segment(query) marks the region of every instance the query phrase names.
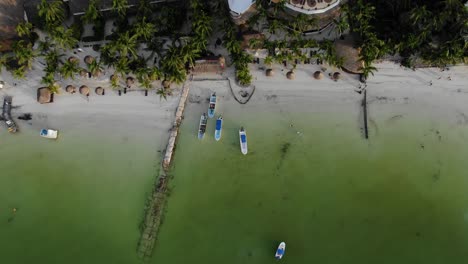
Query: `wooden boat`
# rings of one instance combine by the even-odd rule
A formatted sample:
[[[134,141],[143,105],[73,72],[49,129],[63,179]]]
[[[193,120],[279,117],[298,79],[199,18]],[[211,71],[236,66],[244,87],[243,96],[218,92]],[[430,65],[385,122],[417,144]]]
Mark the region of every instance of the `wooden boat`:
[[[198,136],[199,139],[203,139],[204,135],[206,131],[206,128],[208,119],[206,113],[203,113],[201,116],[199,125]]]
[[[217,99],[216,94],[215,92],[211,94],[209,106],[208,113],[209,118],[213,118],[215,114],[216,103]]]
[[[58,137],[58,132],[57,130],[49,129],[42,129],[40,133],[40,136],[50,139],[57,139]]]
[[[247,141],[246,133],[243,127],[241,127],[239,131],[240,143],[241,151],[245,156],[248,152]]]
[[[285,242],[281,242],[279,245],[275,254],[275,258],[279,260],[280,259],[282,258],[285,252],[286,245]]]
[[[215,140],[218,141],[220,140],[222,132],[222,126],[223,120],[222,116],[219,116],[216,121],[215,134]]]

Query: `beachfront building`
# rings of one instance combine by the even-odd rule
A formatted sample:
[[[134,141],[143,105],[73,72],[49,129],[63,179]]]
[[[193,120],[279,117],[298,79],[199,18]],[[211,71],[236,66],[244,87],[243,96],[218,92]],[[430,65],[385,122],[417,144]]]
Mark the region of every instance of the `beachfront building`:
[[[4,1],[0,6],[0,52],[5,52],[11,50],[12,43],[16,40],[20,39],[16,31],[16,26],[20,23],[27,19],[23,8],[23,0],[11,0],[9,1]]]

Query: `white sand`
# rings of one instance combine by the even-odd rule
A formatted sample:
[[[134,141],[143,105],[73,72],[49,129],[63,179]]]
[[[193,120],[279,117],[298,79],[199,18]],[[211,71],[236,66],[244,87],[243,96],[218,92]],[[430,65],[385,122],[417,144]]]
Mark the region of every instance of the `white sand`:
[[[63,87],[68,83],[88,85],[91,89],[89,101],[81,95],[63,93],[57,96],[54,103],[41,105],[36,102],[36,90],[42,73],[33,78],[35,72],[29,73],[27,81],[17,81],[17,86],[12,87],[13,80],[4,70],[1,77],[10,85],[0,91],[0,95],[14,95],[13,103],[20,107],[16,113],[33,113],[32,129],[47,127],[59,129],[63,132],[80,129],[98,129],[106,133],[121,133],[129,136],[150,135],[157,141],[160,149],[165,149],[181,91],[180,87],[174,89],[174,95],[165,100],[160,100],[153,90],[147,98],[141,91],[133,91],[121,96],[110,90],[107,76],[99,80],[83,80],[78,77],[76,81],[62,82]],[[378,120],[388,119],[395,116],[422,115],[428,116],[436,121],[442,118],[456,124],[468,124],[468,66],[451,67],[448,71],[433,68],[413,70],[403,68],[390,62],[386,62],[376,65],[379,71],[369,78],[367,85],[370,118]],[[205,103],[211,91],[216,91],[223,101],[232,101],[235,106],[223,111],[236,111],[236,109],[246,109],[254,111],[280,111],[282,106],[286,105],[295,111],[323,113],[332,113],[354,112],[357,119],[360,115],[362,94],[355,92],[360,84],[356,75],[342,74],[342,78],[335,82],[327,75],[337,70],[332,68],[326,69],[323,80],[315,80],[312,76],[313,72],[328,66],[302,65],[297,66],[295,80],[286,79],[287,69],[280,65],[274,65],[276,76],[266,77],[261,65],[253,64],[250,69],[254,76],[255,93],[247,105],[235,104],[226,81],[211,81],[193,82],[188,102],[200,101],[200,111],[206,107]],[[98,86],[106,87],[106,96],[96,96],[93,89]],[[224,76],[233,79],[233,69],[228,69]],[[233,82],[235,92],[241,91]],[[19,121],[21,127],[25,122]]]

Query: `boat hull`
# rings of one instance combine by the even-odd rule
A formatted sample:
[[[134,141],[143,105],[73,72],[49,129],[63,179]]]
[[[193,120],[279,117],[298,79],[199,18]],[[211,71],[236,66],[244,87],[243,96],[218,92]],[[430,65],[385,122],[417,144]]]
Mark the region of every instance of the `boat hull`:
[[[209,107],[208,112],[208,116],[209,118],[213,118],[215,115],[216,102],[217,100],[216,93],[212,93],[210,99]]]
[[[275,258],[279,260],[280,259],[284,256],[286,246],[285,242],[281,242],[277,249],[276,253],[275,254]]]
[[[204,136],[206,131],[207,121],[207,117],[205,113],[201,116],[200,120],[198,134],[198,139],[203,139]]]
[[[247,139],[245,130],[241,129],[239,132],[240,143],[241,153],[245,155],[248,153]]]
[[[219,117],[216,122],[215,136],[215,140],[218,141],[220,140],[222,133],[222,129],[223,119],[220,117]]]

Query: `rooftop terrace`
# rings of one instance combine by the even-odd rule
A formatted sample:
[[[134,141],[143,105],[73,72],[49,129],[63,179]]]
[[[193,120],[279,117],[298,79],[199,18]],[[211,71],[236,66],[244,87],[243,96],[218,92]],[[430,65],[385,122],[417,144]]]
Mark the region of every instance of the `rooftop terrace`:
[[[290,0],[286,3],[286,7],[287,7],[295,11],[306,14],[319,14],[324,13],[337,6],[340,2],[340,0]]]

